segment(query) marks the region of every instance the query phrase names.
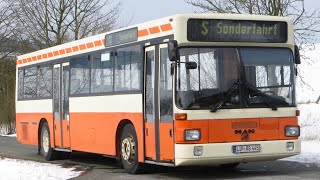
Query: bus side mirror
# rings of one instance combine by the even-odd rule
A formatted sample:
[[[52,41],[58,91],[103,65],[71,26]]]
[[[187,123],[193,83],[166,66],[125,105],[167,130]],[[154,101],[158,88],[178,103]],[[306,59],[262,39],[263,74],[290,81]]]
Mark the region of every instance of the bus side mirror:
[[[172,40],[168,42],[168,50],[169,60],[172,61],[178,61],[180,57],[179,51],[178,48],[178,44],[176,40]]]
[[[294,45],[294,54],[295,64],[301,64],[300,56],[299,47],[296,45]]]
[[[197,63],[195,62],[186,62],[185,65],[186,69],[196,69],[197,67]]]

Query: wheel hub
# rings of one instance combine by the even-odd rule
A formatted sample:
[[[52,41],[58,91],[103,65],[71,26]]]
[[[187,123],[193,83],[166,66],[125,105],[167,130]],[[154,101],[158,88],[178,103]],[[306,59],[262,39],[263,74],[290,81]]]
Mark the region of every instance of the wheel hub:
[[[46,153],[50,152],[49,151],[49,134],[47,130],[44,130],[43,132],[42,139],[42,143],[43,151]]]
[[[122,158],[130,164],[134,161],[135,153],[135,146],[134,139],[130,136],[129,136],[124,139],[123,139],[121,147],[122,157]]]

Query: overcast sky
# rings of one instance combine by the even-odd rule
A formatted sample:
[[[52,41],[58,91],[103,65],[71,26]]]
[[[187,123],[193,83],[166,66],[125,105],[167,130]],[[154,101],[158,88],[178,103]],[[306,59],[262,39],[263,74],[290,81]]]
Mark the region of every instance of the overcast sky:
[[[121,2],[122,6],[121,20],[123,25],[131,25],[141,23],[152,20],[176,14],[187,13],[194,13],[197,9],[186,3],[182,0],[118,0]],[[320,0],[305,0],[305,6],[307,10],[318,8],[320,8]],[[128,21],[133,18],[130,22]],[[320,41],[320,38],[317,39]]]

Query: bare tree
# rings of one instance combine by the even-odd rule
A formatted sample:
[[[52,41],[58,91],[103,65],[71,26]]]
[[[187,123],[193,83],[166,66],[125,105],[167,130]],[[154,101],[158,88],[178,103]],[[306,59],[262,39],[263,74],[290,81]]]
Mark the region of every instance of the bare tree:
[[[102,1],[98,0],[73,0],[73,6],[72,15],[74,22],[70,28],[73,33],[73,39],[80,39],[92,35],[112,30],[116,27],[116,23],[119,17],[120,5],[119,3],[116,3],[111,0],[106,0]],[[108,9],[107,7],[113,7]]]
[[[13,15],[12,11],[10,9],[10,4],[5,3],[4,0],[0,0],[0,45],[0,60],[6,58],[15,51],[15,48],[12,37],[13,37],[13,26],[12,24],[14,19],[12,15]]]
[[[61,44],[69,41],[78,39],[109,30],[115,27],[118,18],[119,10],[119,3],[115,3],[111,0],[105,0],[101,1],[97,0],[13,0],[14,4],[11,8],[16,18],[16,30],[21,42],[31,43],[32,45],[30,49],[26,49],[27,51],[31,51]],[[13,1],[11,0],[6,0],[7,4]]]

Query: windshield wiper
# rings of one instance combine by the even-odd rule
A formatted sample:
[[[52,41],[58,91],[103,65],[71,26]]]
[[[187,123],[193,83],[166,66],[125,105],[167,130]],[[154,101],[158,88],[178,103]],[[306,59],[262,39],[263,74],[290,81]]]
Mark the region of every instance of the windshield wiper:
[[[233,92],[242,82],[238,81],[238,82],[233,84],[232,87],[230,87],[226,93],[226,95],[221,98],[210,111],[211,112],[216,112],[222,105],[230,96]]]
[[[260,90],[256,87],[250,83],[248,82],[246,82],[246,86],[252,90],[259,95],[263,97],[264,98],[261,98],[265,104],[266,103],[273,111],[276,111],[277,109],[277,107],[268,100],[270,97],[271,99],[271,97],[262,91]]]

